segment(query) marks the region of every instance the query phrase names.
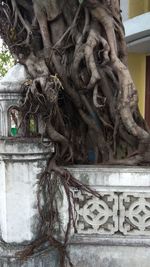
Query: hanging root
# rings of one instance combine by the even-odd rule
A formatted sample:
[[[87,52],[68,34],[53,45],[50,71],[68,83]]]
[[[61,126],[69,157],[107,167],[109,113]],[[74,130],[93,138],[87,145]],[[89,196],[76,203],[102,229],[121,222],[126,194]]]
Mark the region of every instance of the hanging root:
[[[86,64],[89,71],[91,73],[91,77],[88,86],[87,84],[87,89],[93,88],[93,87],[96,83],[96,82],[100,80],[100,76],[98,71],[97,68],[95,61],[94,54],[94,48],[99,44],[100,40],[98,37],[99,37],[93,29],[91,29],[89,33],[89,35],[86,43],[85,50],[85,54]]]
[[[15,19],[14,25],[14,29],[15,28],[17,24],[17,20],[19,19],[27,33],[27,35],[26,40],[21,43],[22,46],[22,44],[29,45],[30,38],[32,31],[31,33],[31,29],[29,23],[26,21],[25,20],[22,16],[20,11],[17,5],[16,0],[11,0],[12,5]]]
[[[77,231],[76,228],[74,200],[72,192],[73,189],[76,189],[82,192],[87,192],[101,200],[101,197],[99,193],[92,189],[87,185],[84,184],[71,175],[70,172],[62,167],[57,166],[54,156],[49,162],[45,171],[41,176],[38,182],[38,190],[37,194],[38,204],[38,209],[40,216],[40,224],[39,237],[28,246],[22,251],[17,254],[17,257],[24,261],[29,257],[43,248],[43,244],[47,243],[49,246],[54,248],[58,250],[60,257],[60,266],[65,267],[68,261],[69,266],[73,267],[69,255],[67,251],[67,247],[72,226],[75,232]],[[68,206],[68,221],[64,236],[62,240],[55,238],[65,229],[61,229],[61,221],[58,206],[61,199],[61,193],[62,189],[64,192],[67,200]]]

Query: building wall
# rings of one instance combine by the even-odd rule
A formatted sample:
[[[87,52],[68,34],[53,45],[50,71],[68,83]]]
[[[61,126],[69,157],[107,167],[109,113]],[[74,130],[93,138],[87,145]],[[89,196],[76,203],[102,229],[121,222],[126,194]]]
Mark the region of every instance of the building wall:
[[[148,11],[149,11],[150,5],[150,0],[129,0],[129,18],[131,18],[142,14]]]
[[[140,54],[134,53],[129,53],[128,57],[128,61],[129,69],[131,73],[133,80],[138,91],[139,99],[139,107],[142,114],[144,117],[145,111],[145,88],[146,68],[146,54],[138,53]],[[128,10],[129,18],[131,18],[140,15],[149,11],[150,11],[150,0],[130,0],[128,1],[129,7],[129,12]]]

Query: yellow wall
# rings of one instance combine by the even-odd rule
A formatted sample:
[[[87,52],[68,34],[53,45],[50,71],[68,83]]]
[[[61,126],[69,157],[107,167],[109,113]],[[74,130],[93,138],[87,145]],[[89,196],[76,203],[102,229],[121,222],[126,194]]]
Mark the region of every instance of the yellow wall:
[[[144,117],[145,109],[145,88],[146,68],[146,55],[144,54],[129,53],[128,60],[129,69],[134,82],[136,87],[138,91],[139,99],[139,106],[140,110]],[[129,0],[129,18],[131,18],[142,14],[146,12],[150,11],[150,0]]]
[[[129,53],[128,58],[128,63],[130,72],[134,82],[137,90],[138,90],[139,102],[139,107],[142,114],[144,117],[145,109],[145,82],[146,64],[146,55],[144,54]]]
[[[150,0],[129,0],[129,18],[131,18],[135,16],[137,16],[144,13],[148,11],[150,11]]]

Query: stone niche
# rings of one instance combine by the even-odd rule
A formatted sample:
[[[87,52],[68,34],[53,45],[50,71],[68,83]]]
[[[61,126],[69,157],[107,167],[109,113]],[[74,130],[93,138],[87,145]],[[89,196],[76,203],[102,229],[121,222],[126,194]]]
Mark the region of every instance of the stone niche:
[[[22,96],[22,92],[23,94],[21,87],[24,82],[28,79],[29,79],[29,75],[28,75],[24,66],[19,64],[18,64],[13,67],[13,68],[9,70],[5,77],[0,80],[0,136],[6,136],[4,137],[13,136],[13,131],[10,131],[18,127],[17,123],[19,124],[21,119],[20,116],[18,109]],[[17,121],[14,121],[16,117]]]
[[[26,124],[22,119],[22,115],[19,110],[19,106],[21,105],[24,94],[24,90],[22,86],[24,84],[29,80],[30,80],[30,76],[28,75],[24,66],[20,64],[17,64],[9,70],[5,77],[0,80],[0,136],[5,137],[10,137],[14,136],[19,137],[35,137],[38,135],[43,135],[45,127],[45,125],[40,116],[37,117],[33,114],[28,114],[28,118],[26,115]]]

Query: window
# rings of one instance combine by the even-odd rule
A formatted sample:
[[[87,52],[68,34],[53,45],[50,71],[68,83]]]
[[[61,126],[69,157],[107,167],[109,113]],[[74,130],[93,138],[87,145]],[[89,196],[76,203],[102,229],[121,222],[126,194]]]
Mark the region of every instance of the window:
[[[16,136],[20,135],[21,129],[20,131],[21,117],[21,113],[17,107],[11,107],[13,108],[9,108],[8,113],[8,135],[11,136]]]
[[[38,135],[38,122],[37,118],[35,114],[28,114],[23,116],[21,110],[20,112],[18,107],[10,107],[8,111],[8,136],[19,137],[37,137]]]
[[[37,136],[38,132],[37,117],[35,115],[31,114],[28,116],[27,131],[27,135],[30,137],[34,136],[33,137]]]

